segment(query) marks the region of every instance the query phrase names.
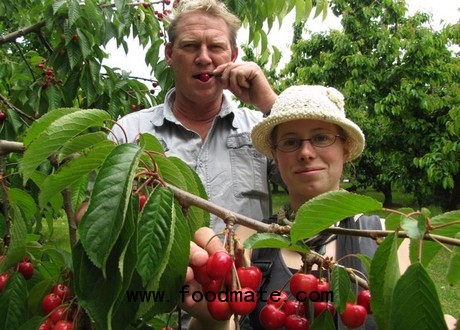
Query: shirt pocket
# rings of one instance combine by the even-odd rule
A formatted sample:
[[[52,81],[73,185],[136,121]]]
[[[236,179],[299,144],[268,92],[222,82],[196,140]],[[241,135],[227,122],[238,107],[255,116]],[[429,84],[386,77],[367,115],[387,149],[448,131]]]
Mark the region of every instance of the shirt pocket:
[[[249,132],[230,135],[227,140],[227,146],[229,149],[232,177],[232,183],[234,195],[240,198],[244,198],[253,197],[251,198],[268,197],[268,192],[267,165],[267,160],[265,156],[260,153],[254,148],[250,136]]]

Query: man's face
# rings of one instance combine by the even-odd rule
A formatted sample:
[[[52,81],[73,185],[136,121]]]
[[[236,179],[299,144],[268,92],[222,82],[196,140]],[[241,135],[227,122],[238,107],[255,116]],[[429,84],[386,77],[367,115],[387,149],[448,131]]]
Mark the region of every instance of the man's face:
[[[223,19],[202,13],[195,13],[184,16],[178,24],[177,37],[173,45],[167,44],[165,51],[167,62],[172,68],[175,74],[175,78],[176,92],[178,97],[184,97],[193,102],[201,103],[205,100],[211,100],[214,98],[221,98],[223,89],[220,79],[209,75],[217,66],[236,60],[237,51],[231,47],[228,27]]]

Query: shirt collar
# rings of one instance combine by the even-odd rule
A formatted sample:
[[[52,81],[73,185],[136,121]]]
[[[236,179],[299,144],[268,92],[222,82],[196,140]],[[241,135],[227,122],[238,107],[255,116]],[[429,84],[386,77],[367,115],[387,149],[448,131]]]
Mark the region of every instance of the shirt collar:
[[[151,121],[154,126],[162,126],[165,119],[173,123],[177,124],[181,124],[174,115],[172,111],[172,107],[175,96],[175,88],[171,88],[166,94],[164,103],[162,108],[163,116],[156,117]],[[233,115],[228,118],[232,118],[232,125],[235,126],[234,117],[235,107],[232,103],[230,97],[224,93],[223,96],[223,100],[220,112],[218,115],[221,119],[231,115]]]

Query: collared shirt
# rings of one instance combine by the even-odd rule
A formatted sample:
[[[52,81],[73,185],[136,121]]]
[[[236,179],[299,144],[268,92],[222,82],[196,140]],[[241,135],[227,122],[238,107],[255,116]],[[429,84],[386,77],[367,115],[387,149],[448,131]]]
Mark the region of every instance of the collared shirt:
[[[175,156],[181,159],[191,167],[199,176],[204,186],[210,201],[234,212],[256,219],[261,220],[268,217],[271,211],[269,188],[267,174],[268,163],[266,158],[253,147],[250,134],[253,126],[262,119],[262,113],[245,108],[237,108],[232,105],[228,97],[224,95],[221,112],[216,116],[203,144],[200,135],[186,128],[177,120],[172,111],[172,106],[176,91],[172,89],[166,94],[165,103],[151,108],[128,114],[118,121],[126,132],[128,141],[126,141],[121,129],[115,125],[113,131],[119,142],[136,142],[139,133],[149,133],[155,136],[162,144],[167,156]],[[225,229],[225,223],[212,214],[211,219],[211,227],[218,233]]]

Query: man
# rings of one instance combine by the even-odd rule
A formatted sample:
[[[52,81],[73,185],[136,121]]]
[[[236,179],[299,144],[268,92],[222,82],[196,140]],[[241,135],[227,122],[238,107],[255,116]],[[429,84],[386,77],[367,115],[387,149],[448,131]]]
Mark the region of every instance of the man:
[[[175,74],[175,87],[166,94],[165,103],[152,108],[129,114],[121,119],[118,124],[127,132],[127,141],[121,129],[115,125],[113,130],[119,142],[135,142],[139,133],[150,133],[158,138],[163,145],[167,155],[179,157],[194,169],[202,180],[210,201],[238,213],[257,219],[267,218],[271,211],[267,172],[267,159],[253,148],[250,135],[251,127],[262,119],[264,113],[268,113],[277,96],[271,88],[260,67],[253,63],[236,63],[238,52],[236,41],[237,32],[241,25],[240,20],[227,9],[223,3],[217,0],[182,0],[170,16],[168,30],[169,42],[165,48],[166,59]],[[256,106],[260,111],[235,107],[224,93],[226,88],[241,101]],[[225,227],[224,221],[213,216],[211,220],[211,228],[220,233]]]

